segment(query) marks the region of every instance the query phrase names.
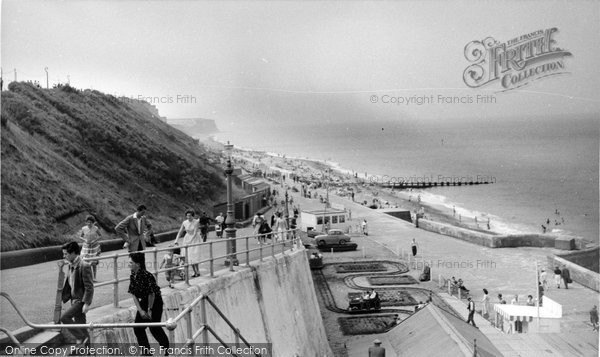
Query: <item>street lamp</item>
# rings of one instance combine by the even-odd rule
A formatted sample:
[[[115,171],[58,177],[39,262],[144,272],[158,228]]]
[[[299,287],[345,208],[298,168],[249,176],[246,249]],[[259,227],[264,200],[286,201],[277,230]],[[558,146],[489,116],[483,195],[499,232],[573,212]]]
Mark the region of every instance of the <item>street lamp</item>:
[[[290,221],[288,205],[288,190],[286,187],[285,196],[285,209],[286,225],[286,229],[289,230],[290,228]],[[289,235],[289,232],[288,233]]]
[[[227,178],[227,216],[225,220],[225,225],[226,227],[225,232],[227,240],[227,257],[225,260],[225,265],[230,267],[230,270],[233,271],[233,266],[239,264],[236,255],[236,239],[235,241],[236,234],[232,192],[232,175],[234,170],[232,166],[231,157],[233,150],[233,146],[228,142],[224,147],[224,152],[227,157],[227,165],[225,171],[224,171]]]

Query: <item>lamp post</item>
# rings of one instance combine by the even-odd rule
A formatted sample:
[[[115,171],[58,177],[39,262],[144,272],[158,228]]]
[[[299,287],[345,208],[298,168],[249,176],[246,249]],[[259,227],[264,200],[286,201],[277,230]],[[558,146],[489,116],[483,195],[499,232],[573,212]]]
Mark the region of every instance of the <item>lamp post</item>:
[[[234,211],[232,193],[232,179],[233,169],[231,159],[231,155],[234,147],[229,142],[224,146],[224,151],[227,156],[227,165],[225,170],[225,174],[227,178],[227,215],[225,222],[226,227],[225,232],[227,240],[227,257],[225,260],[225,265],[230,267],[230,270],[233,270],[233,266],[239,264],[236,255],[236,243],[235,239],[236,235]]]
[[[290,228],[290,222],[288,206],[288,190],[286,187],[285,196],[285,208],[286,226],[286,230],[289,230]]]

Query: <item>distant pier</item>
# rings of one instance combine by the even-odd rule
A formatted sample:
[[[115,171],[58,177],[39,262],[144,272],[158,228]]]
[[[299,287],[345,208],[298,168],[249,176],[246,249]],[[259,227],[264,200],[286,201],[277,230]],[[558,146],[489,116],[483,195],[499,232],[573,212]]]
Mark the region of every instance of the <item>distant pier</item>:
[[[394,182],[378,183],[379,187],[386,188],[402,189],[409,188],[429,188],[434,187],[457,186],[466,186],[488,184],[492,184],[496,182],[487,180],[485,181],[470,181],[466,182],[460,181],[451,181],[429,182]]]

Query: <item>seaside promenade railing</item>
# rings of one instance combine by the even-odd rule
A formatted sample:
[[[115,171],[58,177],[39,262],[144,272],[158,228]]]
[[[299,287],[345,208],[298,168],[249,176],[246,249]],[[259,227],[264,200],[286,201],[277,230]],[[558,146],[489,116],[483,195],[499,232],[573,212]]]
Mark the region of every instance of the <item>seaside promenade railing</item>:
[[[171,344],[175,344],[175,337],[174,332],[182,318],[185,322],[185,347],[193,348],[197,340],[200,336],[200,346],[208,345],[209,339],[208,333],[210,332],[216,340],[229,351],[235,351],[235,349],[231,349],[231,344],[227,342],[207,323],[206,312],[207,302],[217,313],[220,318],[231,328],[235,335],[235,346],[243,345],[252,349],[252,345],[244,338],[240,332],[207,295],[202,294],[196,298],[188,305],[175,317],[162,322],[126,323],[110,323],[98,324],[94,323],[80,324],[37,324],[33,323],[26,318],[11,297],[6,293],[0,291],[0,296],[4,297],[13,307],[22,320],[31,328],[41,330],[79,329],[84,328],[88,330],[89,340],[88,342],[91,346],[94,342],[94,337],[93,330],[98,329],[133,328],[138,327],[166,327],[169,331],[169,340]],[[0,327],[0,331],[5,332],[9,337],[18,350],[12,350],[18,354],[24,351],[20,342],[6,329]],[[135,356],[148,354],[149,351],[142,351],[139,346],[135,347],[132,345],[124,351],[126,355],[130,355]],[[200,327],[195,331],[193,331],[193,312],[196,307],[200,307]],[[262,356],[254,349],[252,354],[256,356]],[[231,355],[238,356],[235,352],[230,352]]]
[[[279,253],[285,253],[286,247],[297,248],[301,243],[297,228],[280,232],[274,231],[266,234],[250,235],[233,238],[224,238],[186,245],[147,249],[139,252],[150,254],[153,258],[150,270],[148,262],[146,262],[146,269],[154,274],[158,283],[158,274],[185,268],[185,283],[189,286],[190,266],[205,263],[209,263],[209,274],[211,278],[215,277],[215,261],[229,259],[230,263],[235,261],[238,256],[245,256],[245,266],[250,266],[250,254],[258,251],[258,259],[262,262],[265,257],[273,257]],[[127,252],[104,256],[83,259],[89,262],[95,261],[112,260],[113,270],[112,280],[95,283],[94,288],[113,285],[113,307],[119,307],[119,283],[129,281],[130,273],[128,269],[125,277],[119,277],[119,258],[128,258],[131,253]],[[181,249],[182,253],[185,252],[185,264],[159,269],[160,262],[158,254],[162,252],[170,251],[174,249]],[[190,261],[188,252],[190,248],[196,246],[205,247],[208,252],[208,258],[197,261]],[[237,249],[242,242],[244,249],[231,254],[228,246],[235,241]],[[218,245],[223,245],[225,253],[215,256],[215,251]],[[250,248],[250,240],[256,240],[263,243],[254,248]],[[229,264],[229,270],[234,272],[234,264]],[[62,271],[61,260],[59,264],[60,274]]]

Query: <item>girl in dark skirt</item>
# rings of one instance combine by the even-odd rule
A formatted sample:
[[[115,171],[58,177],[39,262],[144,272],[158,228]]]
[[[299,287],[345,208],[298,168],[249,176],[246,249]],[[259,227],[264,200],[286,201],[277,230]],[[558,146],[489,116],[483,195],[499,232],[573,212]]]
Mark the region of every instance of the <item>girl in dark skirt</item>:
[[[129,263],[131,271],[130,283],[128,292],[133,295],[134,302],[137,308],[137,312],[135,320],[136,323],[145,322],[160,322],[163,310],[163,303],[160,290],[153,275],[145,269],[145,253],[131,253]],[[164,350],[169,349],[169,341],[167,336],[162,327],[149,327],[153,336]],[[149,342],[146,333],[146,327],[135,327],[134,332],[140,346],[146,347],[146,352],[149,352]]]

